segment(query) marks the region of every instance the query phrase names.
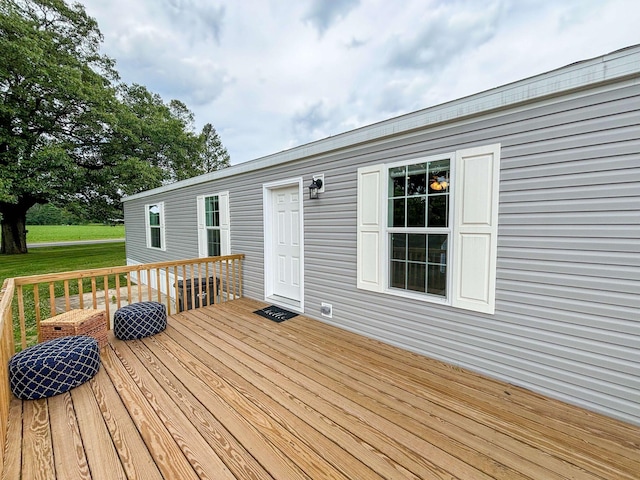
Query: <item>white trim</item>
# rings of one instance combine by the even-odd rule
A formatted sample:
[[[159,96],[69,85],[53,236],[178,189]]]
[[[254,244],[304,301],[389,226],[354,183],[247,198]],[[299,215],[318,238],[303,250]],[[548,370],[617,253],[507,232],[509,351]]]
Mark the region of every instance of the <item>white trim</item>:
[[[614,82],[631,81],[640,74],[640,44],[600,56],[574,63],[564,67],[479,93],[360,128],[274,154],[249,161],[241,159],[239,164],[217,171],[125,197],[121,200],[124,202],[228,177],[326,153],[341,148],[352,147],[362,143],[368,143],[388,137],[404,134],[427,126],[432,127],[462,120],[506,108],[530,103],[572,92],[578,92],[588,87],[594,88]]]
[[[263,208],[264,244],[264,300],[269,301],[275,304],[279,304],[284,308],[302,313],[304,312],[304,273],[305,269],[304,264],[304,213],[303,209],[304,201],[304,186],[302,177],[295,177],[297,178],[285,179],[263,184]],[[273,270],[272,259],[272,239],[273,237],[271,216],[272,214],[272,195],[273,191],[279,188],[297,186],[299,191],[299,200],[300,222],[299,228],[300,248],[300,296],[299,305],[293,305],[279,301],[274,295],[273,278],[272,274]]]
[[[447,152],[440,154],[417,157],[387,164],[383,170],[385,186],[382,193],[383,201],[383,241],[382,260],[384,293],[406,298],[446,305],[451,305],[451,293],[453,272],[451,265],[454,250],[453,249],[454,237],[453,239],[454,203],[456,182],[455,171],[455,152]],[[389,287],[390,248],[389,241],[389,233],[395,229],[387,226],[388,204],[389,198],[387,184],[390,169],[401,166],[407,166],[419,163],[431,162],[439,160],[449,160],[450,183],[449,192],[449,227],[416,228],[414,233],[448,234],[447,257],[446,267],[447,275],[446,295],[443,297],[435,294],[415,292],[407,290],[393,288]],[[398,231],[411,233],[411,227],[406,228],[402,227]]]
[[[230,255],[231,250],[230,241],[230,223],[229,200],[229,190],[215,193],[196,196],[198,252],[200,258],[208,257],[207,244],[207,230],[205,214],[205,198],[217,196],[220,219],[220,227],[219,225],[221,248],[221,255]]]
[[[145,228],[146,244],[147,248],[160,251],[166,251],[166,235],[164,203],[163,201],[145,204],[144,208]],[[151,228],[149,216],[149,207],[157,206],[159,208],[160,236],[160,240],[161,244],[160,248],[151,245]],[[154,228],[158,228],[158,226],[153,226]]]

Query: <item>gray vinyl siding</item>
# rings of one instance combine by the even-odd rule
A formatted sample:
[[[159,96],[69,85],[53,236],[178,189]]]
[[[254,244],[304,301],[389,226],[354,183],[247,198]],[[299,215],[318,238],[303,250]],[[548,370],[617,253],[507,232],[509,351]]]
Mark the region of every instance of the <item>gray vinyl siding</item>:
[[[127,258],[140,262],[197,257],[196,195],[230,190],[231,251],[246,254],[243,276],[246,297],[264,299],[262,183],[301,176],[307,186],[313,174],[324,173],[326,192],[317,200],[304,202],[305,315],[435,358],[441,359],[635,424],[640,424],[640,88],[637,81],[625,81],[411,132],[220,179],[126,201]],[[498,242],[496,314],[486,315],[390,295],[356,290],[356,169],[361,166],[414,158],[499,142],[502,146]],[[165,201],[167,252],[147,250],[144,232],[144,204]],[[320,317],[320,302],[333,304],[333,319]]]

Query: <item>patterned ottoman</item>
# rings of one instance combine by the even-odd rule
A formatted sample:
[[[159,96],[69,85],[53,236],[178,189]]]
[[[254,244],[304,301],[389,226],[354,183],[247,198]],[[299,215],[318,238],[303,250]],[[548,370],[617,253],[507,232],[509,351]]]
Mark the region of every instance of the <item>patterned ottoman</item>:
[[[153,335],[162,331],[167,327],[167,320],[166,307],[163,303],[149,301],[134,303],[123,307],[117,310],[114,315],[114,333],[116,337],[122,340],[127,340],[138,339]]]
[[[21,399],[36,399],[50,397],[67,391],[86,382],[96,374],[100,367],[100,359],[98,343],[96,339],[88,336],[68,336],[44,342],[25,349],[12,357],[9,362],[9,373],[11,389],[15,396]]]

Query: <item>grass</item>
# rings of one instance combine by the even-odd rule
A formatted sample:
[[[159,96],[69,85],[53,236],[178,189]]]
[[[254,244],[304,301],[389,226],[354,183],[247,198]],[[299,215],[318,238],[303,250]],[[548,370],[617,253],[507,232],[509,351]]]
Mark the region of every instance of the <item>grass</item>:
[[[8,278],[22,276],[116,266],[126,265],[125,242],[114,243],[52,247],[43,247],[31,249],[27,255],[0,256],[0,285]],[[37,339],[35,316],[35,305],[33,297],[33,287],[26,287],[24,291],[26,324],[28,344],[34,343]],[[14,334],[17,349],[20,349],[20,331],[17,307],[13,308],[14,323]],[[49,309],[48,294],[43,294],[40,299],[40,308],[45,319],[48,315]],[[62,296],[64,291],[62,282],[56,282],[55,288],[56,296]],[[77,282],[70,282],[70,295],[78,294]],[[85,279],[83,288],[85,292],[90,291],[90,279]],[[126,286],[126,280],[122,278],[121,284]],[[110,285],[116,281],[110,276]],[[45,289],[43,293],[49,290]]]
[[[42,247],[30,249],[28,254],[20,255],[0,256],[0,285],[6,278],[13,277],[85,269],[126,265],[126,259],[124,242],[113,243],[51,247]]]
[[[114,226],[98,224],[92,224],[88,225],[31,225],[27,226],[28,233],[27,240],[29,244],[36,243],[58,242],[69,241],[106,239],[119,239],[125,237],[125,228],[122,224]]]

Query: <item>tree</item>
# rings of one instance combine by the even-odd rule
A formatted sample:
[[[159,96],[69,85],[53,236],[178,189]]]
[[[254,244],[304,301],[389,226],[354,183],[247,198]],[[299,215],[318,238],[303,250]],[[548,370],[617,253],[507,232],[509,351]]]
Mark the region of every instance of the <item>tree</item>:
[[[0,5],[0,128],[0,206],[2,237],[1,253],[26,253],[25,213],[36,203],[44,203],[81,190],[87,173],[103,167],[97,148],[109,133],[117,103],[113,82],[117,80],[113,60],[98,53],[102,38],[95,20],[87,16],[81,4],[69,6],[62,0],[3,0]]]
[[[98,147],[98,155],[102,162],[102,168],[86,171],[86,181],[82,188],[65,199],[70,209],[80,216],[94,220],[105,221],[123,216],[120,201],[122,196],[192,177],[200,173],[196,163],[199,157],[200,139],[193,131],[194,116],[182,102],[174,99],[166,105],[160,96],[151,92],[145,86],[121,84],[116,92],[119,104],[115,112],[115,121],[106,140]]]
[[[202,164],[208,156],[200,153],[218,136],[215,132],[205,138],[194,131],[194,116],[182,102],[174,99],[166,105],[159,95],[149,92],[144,86],[119,84],[114,61],[99,52],[102,37],[95,20],[87,16],[80,3],[69,6],[62,0],[0,0],[0,160],[0,209],[2,241],[1,253],[26,253],[26,212],[35,204],[51,203],[83,218],[104,220],[121,217],[121,197],[209,171]]]
[[[209,173],[230,166],[230,157],[228,151],[223,145],[219,136],[214,127],[208,122],[203,128],[200,137],[201,144],[200,155],[200,161],[201,173]]]
[[[61,225],[78,224],[82,222],[78,217],[66,211],[65,209],[57,207],[50,203],[42,205],[38,204],[34,205],[27,213],[26,218],[27,225]]]

